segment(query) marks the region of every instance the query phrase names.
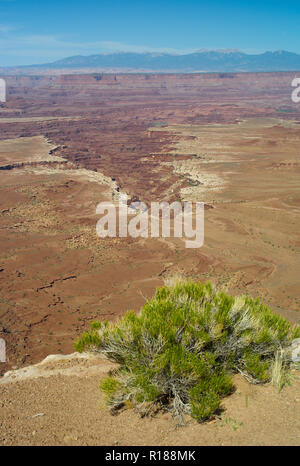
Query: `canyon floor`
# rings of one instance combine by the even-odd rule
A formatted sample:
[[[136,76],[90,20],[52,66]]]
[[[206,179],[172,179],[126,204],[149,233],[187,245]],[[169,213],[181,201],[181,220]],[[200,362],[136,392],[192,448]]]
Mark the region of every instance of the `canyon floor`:
[[[232,293],[258,296],[273,309],[294,323],[300,323],[299,302],[299,233],[300,193],[299,188],[300,106],[291,102],[291,84],[293,73],[227,74],[190,75],[115,75],[25,76],[7,77],[8,99],[0,108],[0,335],[6,341],[7,361],[0,364],[0,374],[37,363],[50,354],[72,354],[74,340],[96,319],[116,319],[129,309],[138,310],[167,277],[178,274],[203,281],[208,279]],[[208,438],[204,426],[188,427],[169,436],[170,420],[139,420],[134,413],[126,413],[115,419],[108,414],[94,412],[95,427],[104,437],[103,443],[118,442],[126,444],[125,431],[114,439],[114,431],[123,416],[124,427],[129,415],[133,430],[148,429],[149,437],[141,435],[139,442],[148,441],[154,444],[189,442],[228,444],[222,432],[231,432],[229,443],[245,444],[252,431],[251,444],[299,444],[299,403],[295,401],[299,387],[296,383],[278,395],[271,387],[251,387],[261,406],[253,404],[251,417],[244,418],[241,398],[236,394],[226,401],[233,411],[225,411],[222,430],[215,423],[207,425]],[[205,244],[199,249],[187,249],[181,238],[99,238],[96,234],[96,205],[103,200],[117,200],[120,193],[145,202],[158,201],[191,200],[205,203]],[[0,403],[7,414],[1,416],[1,442],[9,444],[63,443],[65,437],[45,428],[40,432],[30,424],[23,437],[12,432],[29,413],[30,405],[20,414],[20,406],[25,395],[32,399],[39,389],[49,400],[74,383],[91,408],[98,399],[98,375],[89,374],[88,378],[40,378],[31,384],[28,380],[13,382],[7,392],[7,385],[1,385]],[[258,422],[273,422],[289,408],[288,416],[270,432]],[[71,432],[69,442],[100,443],[98,434],[89,440]],[[73,394],[57,402],[68,399],[68,430],[73,422],[71,408],[77,397]],[[232,429],[230,417],[248,427]],[[255,420],[254,411],[262,408],[262,418]],[[283,423],[296,424],[296,433]],[[39,416],[33,422],[44,422],[47,416]],[[134,444],[134,438],[128,433],[128,444]],[[46,409],[40,396],[40,410]],[[105,437],[103,425],[110,426]],[[158,430],[150,434],[154,422]],[[263,429],[263,437],[257,433]]]

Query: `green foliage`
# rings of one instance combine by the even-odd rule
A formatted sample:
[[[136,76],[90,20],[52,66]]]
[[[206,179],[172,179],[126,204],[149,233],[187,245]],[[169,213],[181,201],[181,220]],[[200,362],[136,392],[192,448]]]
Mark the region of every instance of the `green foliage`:
[[[110,397],[116,393],[118,391],[119,391],[122,385],[121,384],[118,380],[114,378],[109,376],[110,377],[106,377],[100,385],[100,389],[109,397]]]
[[[145,304],[139,315],[132,311],[127,312],[124,317],[115,323],[103,322],[92,322],[90,331],[82,335],[75,345],[75,349],[80,352],[88,350],[101,352],[120,365],[119,369],[112,375],[103,381],[100,388],[106,395],[108,404],[115,408],[129,402],[134,405],[143,413],[149,413],[154,406],[168,410],[182,420],[184,414],[189,414],[199,421],[203,421],[212,417],[220,407],[222,398],[233,391],[232,374],[239,372],[251,383],[264,383],[275,380],[281,386],[284,378],[282,374],[289,368],[290,362],[287,351],[293,339],[300,336],[300,327],[293,327],[283,318],[275,314],[257,300],[245,296],[233,297],[221,291],[217,292],[209,282],[203,284],[190,281],[179,281],[173,286],[165,286],[158,289],[153,299]],[[280,351],[280,364],[278,357]]]

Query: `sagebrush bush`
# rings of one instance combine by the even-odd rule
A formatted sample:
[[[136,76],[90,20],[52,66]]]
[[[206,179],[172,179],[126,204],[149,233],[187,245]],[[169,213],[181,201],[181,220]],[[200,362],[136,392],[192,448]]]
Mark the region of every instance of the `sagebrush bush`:
[[[200,422],[208,419],[220,408],[221,398],[231,393],[233,389],[232,374],[239,372],[251,383],[264,383],[272,380],[281,387],[290,364],[288,349],[293,339],[300,337],[300,327],[293,326],[283,318],[275,314],[257,300],[245,296],[233,297],[222,291],[216,291],[209,282],[203,284],[190,281],[179,281],[172,286],[165,286],[157,289],[155,297],[144,305],[139,315],[132,311],[127,312],[125,316],[116,323],[102,322],[91,323],[91,330],[83,335],[75,344],[75,349],[80,352],[88,350],[100,352],[120,365],[119,369],[103,381],[100,388],[107,396],[107,401],[110,406],[116,409],[127,404],[137,407],[143,415],[149,412],[155,407],[168,410],[181,419],[184,414],[189,414]]]

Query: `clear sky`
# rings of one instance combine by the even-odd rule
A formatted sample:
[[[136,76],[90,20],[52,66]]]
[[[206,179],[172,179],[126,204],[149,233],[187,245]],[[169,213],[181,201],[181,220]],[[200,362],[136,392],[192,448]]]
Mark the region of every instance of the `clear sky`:
[[[51,0],[0,0],[0,66],[46,63],[72,55],[86,55],[104,52],[131,51],[149,51],[182,53],[203,49],[235,48],[250,53],[258,53],[268,50],[285,50],[300,53],[300,1],[276,0],[223,1],[179,0]]]

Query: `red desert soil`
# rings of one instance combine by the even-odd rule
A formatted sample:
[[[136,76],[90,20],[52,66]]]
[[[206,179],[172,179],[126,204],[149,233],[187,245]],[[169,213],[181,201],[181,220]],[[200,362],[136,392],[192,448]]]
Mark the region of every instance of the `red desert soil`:
[[[0,107],[0,337],[7,341],[7,363],[0,363],[0,372],[38,362],[51,353],[72,353],[74,339],[95,319],[115,319],[129,309],[139,310],[166,276],[178,273],[199,280],[209,279],[232,293],[259,296],[277,312],[299,324],[299,208],[300,208],[299,175],[300,107],[290,101],[292,73],[235,74],[227,75],[97,75],[7,77],[8,101]],[[205,241],[201,249],[186,249],[181,239],[101,239],[96,236],[95,226],[99,216],[95,213],[97,204],[113,196],[116,200],[120,190],[147,203],[153,200],[192,200],[205,202]],[[292,403],[287,391],[277,395],[271,387],[249,387],[261,399],[261,410],[273,421],[285,410],[284,403]],[[206,425],[214,434],[206,439],[205,428],[188,434],[191,442],[208,443],[224,437],[215,435],[231,428],[224,420],[227,415],[239,420],[240,407],[236,394],[225,403],[237,403],[232,415],[226,414],[223,420],[227,426],[218,428]],[[255,424],[261,421],[253,415],[253,442],[294,443],[300,438],[288,431],[283,435],[278,421],[276,429],[261,439],[259,429],[268,429]],[[75,378],[77,386],[85,384],[81,394],[91,405],[100,395],[96,389],[97,375],[88,380]],[[7,416],[13,416],[22,395],[13,402],[13,389],[28,395],[29,383],[27,380],[11,385],[12,397],[3,406],[13,410]],[[130,417],[135,430],[143,424],[132,413],[122,414],[116,419],[107,414],[103,426],[111,425],[112,433],[122,418]],[[32,382],[35,384],[49,384],[49,400],[53,390],[62,390],[55,378]],[[43,442],[40,437],[12,437],[11,442]],[[164,442],[162,435],[152,433],[146,442]],[[247,441],[236,437],[242,429],[235,429],[233,438],[242,444]],[[295,410],[291,408],[291,423],[297,424]],[[186,443],[180,433],[174,441]],[[76,395],[68,397],[70,409]],[[102,443],[114,441],[109,434]],[[262,403],[271,396],[274,404]],[[152,421],[144,421],[151,431]],[[81,442],[94,443],[86,438]],[[63,442],[63,437],[52,442]]]

